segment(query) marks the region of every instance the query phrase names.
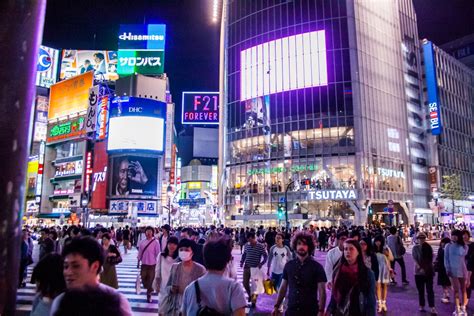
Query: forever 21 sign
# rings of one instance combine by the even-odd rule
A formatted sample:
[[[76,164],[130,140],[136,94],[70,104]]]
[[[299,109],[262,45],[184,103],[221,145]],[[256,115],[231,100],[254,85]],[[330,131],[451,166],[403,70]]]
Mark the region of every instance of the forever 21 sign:
[[[183,92],[182,99],[182,123],[185,124],[205,125],[212,124],[219,124],[219,92]]]

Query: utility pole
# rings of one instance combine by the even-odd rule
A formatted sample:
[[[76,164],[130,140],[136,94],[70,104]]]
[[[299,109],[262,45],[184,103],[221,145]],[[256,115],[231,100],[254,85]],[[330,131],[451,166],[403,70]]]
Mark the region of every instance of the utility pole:
[[[16,292],[18,284],[21,234],[21,222],[23,213],[25,193],[25,180],[27,165],[27,160],[30,150],[30,127],[32,115],[32,107],[36,92],[35,85],[38,51],[42,37],[46,5],[46,0],[32,0],[16,1],[11,0],[0,2],[0,27],[2,31],[0,67],[0,79],[2,86],[0,101],[0,159],[1,163],[0,176],[0,228],[0,315],[14,315],[16,307]]]
[[[296,180],[292,180],[287,186],[285,190],[285,215],[286,225],[287,231],[289,231],[290,225],[288,217],[288,203],[287,194],[289,189],[291,185],[293,185]]]

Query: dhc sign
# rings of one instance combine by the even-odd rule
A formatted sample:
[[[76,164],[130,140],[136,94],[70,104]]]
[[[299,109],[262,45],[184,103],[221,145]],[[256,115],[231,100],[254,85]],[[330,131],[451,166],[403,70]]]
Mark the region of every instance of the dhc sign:
[[[425,69],[426,77],[429,112],[429,122],[432,135],[440,135],[442,131],[441,116],[436,75],[436,67],[434,57],[433,44],[426,40],[423,44],[423,49]]]
[[[307,199],[310,200],[318,200],[316,201],[323,200],[356,200],[358,196],[356,190],[320,190],[316,191],[312,191],[308,192],[308,196]]]

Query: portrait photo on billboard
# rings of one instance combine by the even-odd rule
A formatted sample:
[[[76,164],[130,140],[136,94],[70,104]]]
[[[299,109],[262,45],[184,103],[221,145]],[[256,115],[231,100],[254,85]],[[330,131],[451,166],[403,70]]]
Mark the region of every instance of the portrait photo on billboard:
[[[157,158],[126,155],[112,158],[113,164],[113,168],[111,192],[111,196],[128,196],[132,195],[155,196],[157,195],[157,181],[158,163]]]
[[[63,50],[60,74],[60,78],[61,80],[70,78],[90,71],[94,71],[94,77],[98,80],[103,80],[114,81],[118,79],[117,68],[117,52],[115,51],[76,50]]]

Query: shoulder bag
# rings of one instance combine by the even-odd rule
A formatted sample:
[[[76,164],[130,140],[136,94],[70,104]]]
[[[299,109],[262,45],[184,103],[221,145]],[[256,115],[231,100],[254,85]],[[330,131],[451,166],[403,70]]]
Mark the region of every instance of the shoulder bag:
[[[398,237],[398,245],[399,243],[398,251],[398,255],[402,256],[405,255],[406,251],[406,249],[403,244],[401,239],[399,235]]]
[[[198,306],[198,310],[196,316],[223,316],[225,315],[218,312],[214,309],[207,306],[204,306],[201,304],[200,289],[197,279],[194,283],[196,298],[196,299]]]

